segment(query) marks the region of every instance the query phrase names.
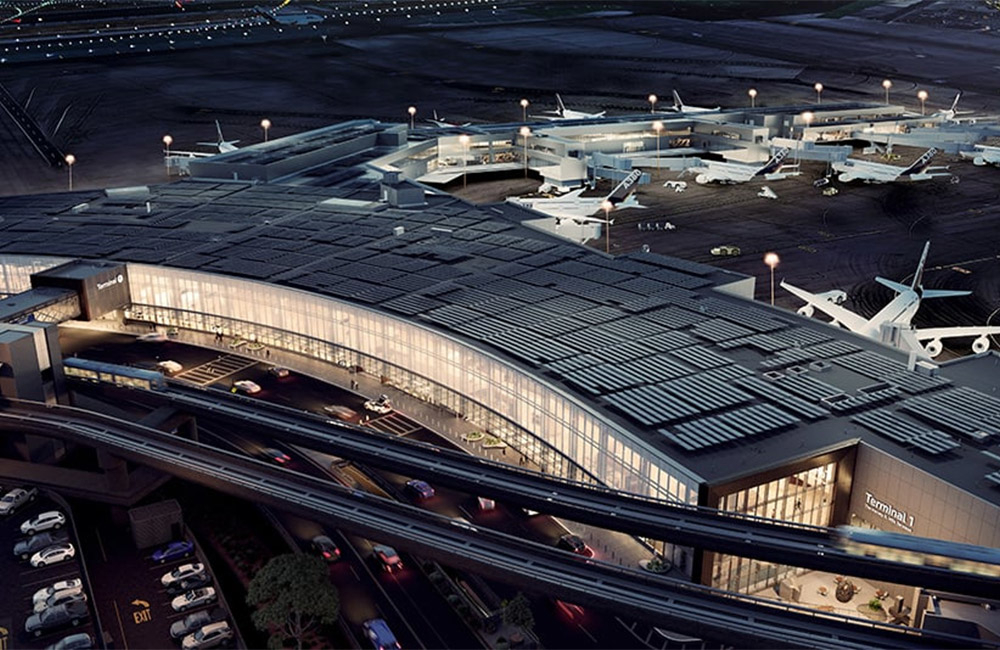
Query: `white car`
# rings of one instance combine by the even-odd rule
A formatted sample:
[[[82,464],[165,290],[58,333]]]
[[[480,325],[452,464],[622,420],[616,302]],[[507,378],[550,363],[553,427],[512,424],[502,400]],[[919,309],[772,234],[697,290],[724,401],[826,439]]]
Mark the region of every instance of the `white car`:
[[[0,514],[4,515],[13,513],[22,506],[35,498],[37,494],[37,488],[14,488],[5,494],[0,501]]]
[[[43,602],[55,593],[60,591],[73,590],[82,591],[82,579],[76,578],[57,582],[50,586],[39,590],[35,592],[32,598],[33,608],[38,602]]]
[[[65,515],[58,511],[46,511],[22,523],[20,527],[21,534],[33,535],[37,533],[52,529],[58,529],[65,525],[66,521]]]
[[[63,561],[75,557],[75,547],[70,543],[63,543],[50,546],[37,552],[31,557],[30,561],[31,567],[40,567],[49,565]]]
[[[174,598],[171,603],[173,610],[179,612],[214,602],[216,599],[216,593],[214,587],[206,587],[198,589],[192,590]]]
[[[183,370],[182,364],[172,360],[165,360],[157,363],[158,368],[167,375],[175,375],[179,373]]]
[[[366,401],[363,406],[367,410],[382,415],[391,413],[393,409],[391,401],[387,396],[383,394],[376,399]]]
[[[250,380],[241,380],[235,382],[233,385],[234,391],[238,391],[247,394],[255,394],[260,392],[261,388],[258,384]]]
[[[233,631],[227,621],[224,621],[209,624],[202,627],[196,631],[184,637],[181,643],[183,650],[192,650],[206,648],[213,648],[227,641],[233,637]]]
[[[47,598],[38,602],[33,602],[33,612],[39,613],[51,607],[63,604],[70,601],[78,601],[86,602],[87,598],[86,594],[80,589],[69,589],[56,592]]]
[[[201,563],[189,563],[177,567],[171,571],[164,574],[161,578],[161,583],[164,587],[168,587],[175,583],[200,574],[205,572],[205,566]]]

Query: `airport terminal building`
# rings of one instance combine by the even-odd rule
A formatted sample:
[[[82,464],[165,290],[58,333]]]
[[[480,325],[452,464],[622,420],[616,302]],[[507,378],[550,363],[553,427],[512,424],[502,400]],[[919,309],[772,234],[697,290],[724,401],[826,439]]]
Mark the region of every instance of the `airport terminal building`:
[[[398,132],[365,122],[368,155],[332,163],[290,183],[259,184],[248,180],[193,179],[125,192],[83,191],[67,194],[0,198],[0,298],[24,293],[73,260],[120,264],[124,270],[94,283],[119,293],[80,316],[111,328],[138,322],[253,341],[342,367],[380,378],[382,383],[472,421],[551,474],[604,484],[622,490],[763,517],[827,526],[846,524],[995,547],[1000,546],[1000,355],[990,352],[941,366],[916,363],[897,351],[818,322],[752,302],[754,278],[671,257],[641,251],[613,257],[525,227],[521,221],[536,217],[513,205],[478,206],[372,171],[363,163],[395,146]],[[697,581],[746,594],[776,587],[797,569],[648,540]],[[0,389],[14,392],[16,367],[4,355],[22,330],[58,318],[22,305],[3,312],[0,335]]]

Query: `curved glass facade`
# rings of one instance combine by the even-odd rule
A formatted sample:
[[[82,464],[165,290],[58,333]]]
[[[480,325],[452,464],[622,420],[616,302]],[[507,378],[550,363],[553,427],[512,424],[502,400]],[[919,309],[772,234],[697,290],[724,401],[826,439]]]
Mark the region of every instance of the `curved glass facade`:
[[[696,503],[698,479],[572,395],[491,354],[427,327],[353,304],[271,284],[197,272],[136,264],[128,265],[133,306],[131,317],[210,333],[221,327],[223,335],[243,338],[342,365],[359,367],[365,372],[381,376],[384,382],[462,415],[512,444],[549,472],[584,480],[594,479],[615,488],[640,494]]]

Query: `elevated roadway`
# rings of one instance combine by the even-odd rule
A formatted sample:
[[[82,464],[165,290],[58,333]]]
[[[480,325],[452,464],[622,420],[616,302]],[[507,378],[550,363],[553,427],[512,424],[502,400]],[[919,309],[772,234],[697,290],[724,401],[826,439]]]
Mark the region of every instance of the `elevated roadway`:
[[[132,423],[80,409],[27,402],[10,402],[0,405],[0,430],[50,436],[110,451],[116,455],[202,485],[319,520],[408,549],[423,556],[561,599],[656,622],[662,627],[704,638],[732,639],[736,635],[742,647],[879,648],[972,647],[970,639],[880,623],[859,623],[842,616],[743,596],[585,558],[377,496],[287,470]],[[975,647],[1000,647],[989,641]]]
[[[227,393],[174,387],[169,392],[143,392],[142,398],[156,404],[169,404],[178,410],[231,425],[236,423],[272,438],[396,472],[425,479],[441,485],[602,528],[775,563],[991,598],[1000,590],[1000,578],[956,572],[941,567],[906,564],[876,558],[850,555],[837,547],[832,529],[751,517],[671,501],[650,499],[592,484],[574,482],[391,435],[368,428],[321,418],[306,412]]]

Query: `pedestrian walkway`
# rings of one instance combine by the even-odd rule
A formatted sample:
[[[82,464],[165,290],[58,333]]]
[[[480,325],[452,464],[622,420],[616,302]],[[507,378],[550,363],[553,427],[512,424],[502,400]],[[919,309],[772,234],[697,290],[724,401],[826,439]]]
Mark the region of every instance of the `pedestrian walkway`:
[[[194,383],[200,386],[205,386],[237,373],[258,363],[254,360],[248,360],[242,357],[233,355],[223,355],[218,357],[213,361],[203,364],[178,374],[177,377],[186,381]]]

